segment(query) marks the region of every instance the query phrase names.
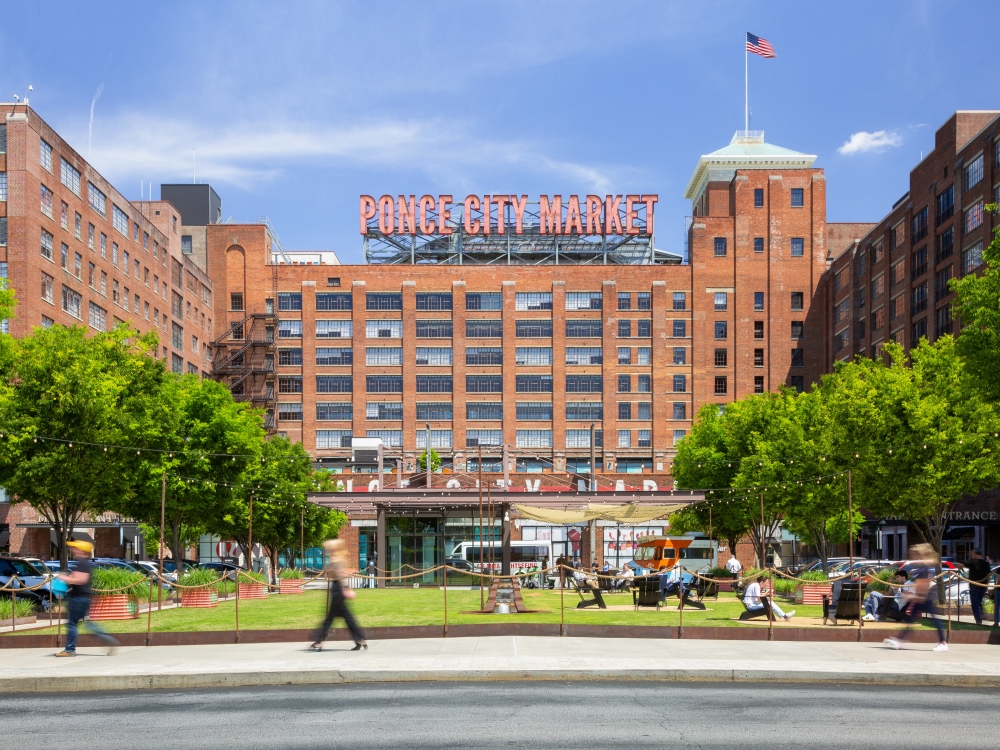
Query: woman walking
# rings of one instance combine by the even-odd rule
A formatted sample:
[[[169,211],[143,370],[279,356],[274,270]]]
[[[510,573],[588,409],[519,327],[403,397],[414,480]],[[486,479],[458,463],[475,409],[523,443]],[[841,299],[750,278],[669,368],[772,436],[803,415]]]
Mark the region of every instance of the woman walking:
[[[367,644],[360,628],[353,617],[345,601],[355,598],[355,593],[349,586],[347,582],[348,575],[346,545],[343,540],[335,539],[323,542],[324,558],[324,574],[328,581],[328,611],[314,642],[310,648],[316,651],[321,651],[328,632],[335,618],[339,617],[343,618],[356,644],[352,650],[367,650]]]
[[[884,643],[895,649],[899,649],[914,624],[920,625],[922,614],[927,614],[938,631],[938,643],[932,651],[948,651],[948,646],[945,628],[939,616],[934,600],[936,592],[932,586],[938,561],[938,555],[930,544],[917,544],[910,548],[910,559],[919,563],[914,572],[914,589],[910,592],[903,591],[908,603],[904,616],[907,627],[896,636],[885,639]]]

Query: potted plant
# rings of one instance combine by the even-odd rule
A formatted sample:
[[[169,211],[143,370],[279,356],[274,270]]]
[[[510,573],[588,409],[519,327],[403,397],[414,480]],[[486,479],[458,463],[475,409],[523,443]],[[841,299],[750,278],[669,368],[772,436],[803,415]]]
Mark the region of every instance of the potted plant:
[[[256,572],[240,570],[238,574],[239,585],[238,588],[238,595],[239,599],[265,599],[268,595],[268,581],[264,575]]]
[[[803,579],[797,586],[795,590],[795,603],[800,604],[822,604],[825,596],[830,596],[832,592],[832,585],[829,580],[827,573],[823,571],[808,571],[800,574],[799,578]]]
[[[202,568],[188,568],[185,573],[177,582],[178,586],[189,587],[196,586],[200,588],[181,588],[181,607],[209,608],[218,606],[218,586],[220,581],[218,575],[214,570]]]
[[[281,594],[303,594],[304,575],[300,570],[293,568],[286,568],[279,572],[279,590]]]
[[[112,620],[133,619],[138,617],[138,600],[148,600],[150,587],[148,578],[143,573],[116,567],[95,567],[92,572],[91,583],[93,593],[89,615],[91,620]]]
[[[718,591],[733,591],[732,582],[735,578],[734,574],[724,567],[719,566],[711,568],[705,573],[706,577],[717,579],[729,579],[718,582]]]

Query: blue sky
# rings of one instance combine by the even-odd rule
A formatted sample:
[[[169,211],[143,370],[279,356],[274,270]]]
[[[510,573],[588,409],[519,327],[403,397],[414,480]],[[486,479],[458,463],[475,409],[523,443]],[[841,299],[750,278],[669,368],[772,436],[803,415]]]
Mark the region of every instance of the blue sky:
[[[878,220],[907,189],[909,171],[933,145],[934,130],[956,109],[1000,109],[991,34],[999,17],[991,2],[734,2],[385,2],[10,3],[0,35],[0,100],[9,101],[32,83],[31,105],[127,196],[138,199],[141,183],[191,181],[194,148],[198,181],[210,182],[222,197],[224,216],[247,222],[267,215],[288,249],[334,249],[345,263],[362,260],[357,214],[359,194],[406,193],[658,193],[657,247],[678,253],[683,246],[683,218],[691,209],[681,195],[699,156],[725,145],[743,124],[744,31],[770,40],[778,58],[750,58],[751,128],[763,128],[769,142],[815,155],[827,174],[829,221]]]

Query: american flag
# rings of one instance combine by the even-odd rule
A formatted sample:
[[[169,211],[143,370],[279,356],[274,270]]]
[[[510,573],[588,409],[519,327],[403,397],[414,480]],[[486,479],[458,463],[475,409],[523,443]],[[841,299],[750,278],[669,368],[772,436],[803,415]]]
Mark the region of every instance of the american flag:
[[[748,51],[766,58],[775,58],[776,55],[772,46],[768,41],[764,39],[747,32],[746,49]]]

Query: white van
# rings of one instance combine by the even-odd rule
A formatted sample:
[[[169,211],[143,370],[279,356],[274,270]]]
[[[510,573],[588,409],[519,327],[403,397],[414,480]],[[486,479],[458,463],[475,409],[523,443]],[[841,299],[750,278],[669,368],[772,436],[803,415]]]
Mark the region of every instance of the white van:
[[[511,552],[511,574],[543,567],[551,567],[554,563],[555,558],[550,540],[540,541],[512,541],[510,542]],[[502,544],[498,539],[491,542],[486,540],[482,545],[482,568],[480,564],[480,543],[476,541],[467,541],[459,543],[447,559],[458,558],[468,563],[475,572],[481,570],[499,572],[501,568]],[[493,563],[489,563],[492,548]]]

